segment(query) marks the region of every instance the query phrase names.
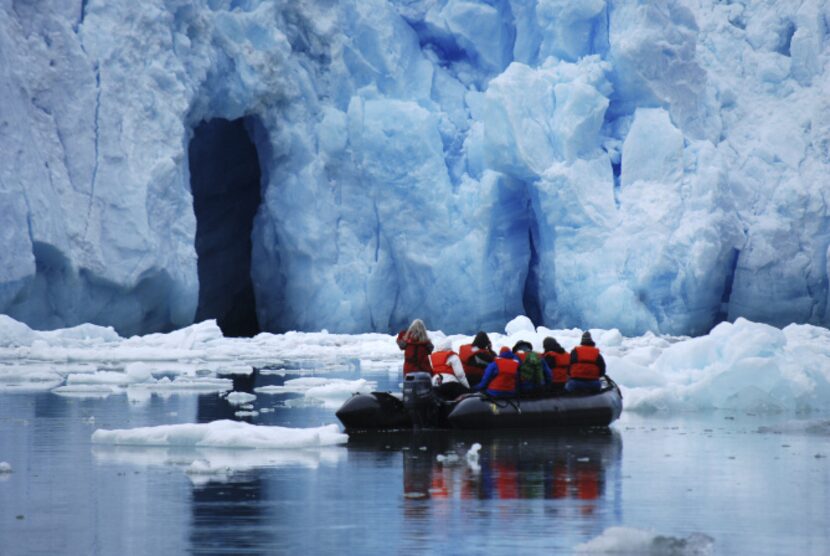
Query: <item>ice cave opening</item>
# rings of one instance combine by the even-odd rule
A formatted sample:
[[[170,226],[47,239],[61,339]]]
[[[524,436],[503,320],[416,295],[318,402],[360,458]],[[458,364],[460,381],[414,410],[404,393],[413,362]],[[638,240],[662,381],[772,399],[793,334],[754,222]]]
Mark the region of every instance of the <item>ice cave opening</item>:
[[[217,118],[202,122],[195,127],[188,151],[191,187],[197,224],[195,244],[198,261],[199,295],[195,321],[215,318],[225,336],[253,336],[261,331],[257,318],[255,294],[251,277],[252,233],[254,217],[261,202],[261,171],[256,148],[249,131],[251,123],[244,118],[232,120]]]

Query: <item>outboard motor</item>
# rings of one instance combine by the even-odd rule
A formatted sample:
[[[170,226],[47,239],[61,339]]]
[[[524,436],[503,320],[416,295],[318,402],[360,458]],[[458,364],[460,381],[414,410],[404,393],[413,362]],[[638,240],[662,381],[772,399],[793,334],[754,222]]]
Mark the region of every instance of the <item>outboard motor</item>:
[[[438,401],[433,391],[430,373],[423,372],[415,372],[406,374],[403,385],[403,403],[415,427],[426,427],[435,425],[438,417]]]

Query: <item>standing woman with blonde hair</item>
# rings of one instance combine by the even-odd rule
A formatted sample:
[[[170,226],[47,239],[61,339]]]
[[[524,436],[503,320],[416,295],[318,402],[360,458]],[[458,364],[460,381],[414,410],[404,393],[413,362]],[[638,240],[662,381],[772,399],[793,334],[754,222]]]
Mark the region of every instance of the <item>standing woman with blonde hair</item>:
[[[431,373],[432,369],[429,358],[429,354],[434,350],[433,345],[430,341],[423,321],[419,319],[415,319],[406,331],[399,332],[396,340],[400,349],[404,351],[404,376],[412,372],[424,372]]]

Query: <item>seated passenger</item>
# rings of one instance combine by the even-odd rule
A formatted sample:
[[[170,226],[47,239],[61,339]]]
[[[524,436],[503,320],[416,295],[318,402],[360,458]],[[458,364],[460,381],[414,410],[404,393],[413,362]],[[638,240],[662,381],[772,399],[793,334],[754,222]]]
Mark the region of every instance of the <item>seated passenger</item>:
[[[572,350],[570,358],[569,377],[564,389],[568,392],[595,392],[601,390],[602,386],[600,377],[605,376],[605,363],[589,332],[585,331],[582,336],[581,343]]]
[[[492,350],[492,346],[488,336],[485,332],[479,331],[476,335],[472,343],[460,346],[459,351],[459,355],[466,375],[470,384],[477,384],[483,376],[485,368],[495,359],[495,354]]]
[[[545,390],[552,382],[552,374],[548,365],[542,357],[536,352],[532,350],[532,343],[522,340],[517,342],[513,349],[514,353],[521,361],[518,373],[519,379],[519,391],[523,394],[539,393]]]
[[[404,351],[404,361],[403,372],[404,376],[412,372],[425,372],[430,373],[432,371],[429,359],[429,355],[433,350],[433,345],[430,341],[423,321],[419,319],[415,319],[406,331],[401,331],[398,335],[396,341],[400,349]]]
[[[473,389],[477,391],[484,391],[489,395],[493,397],[515,397],[517,390],[517,383],[519,362],[508,346],[501,348],[498,357],[491,363],[487,367],[481,382]]]
[[[459,357],[451,348],[450,340],[444,340],[439,346],[437,350],[430,355],[430,360],[432,367],[432,383],[438,394],[445,399],[453,399],[471,390]]]
[[[558,342],[557,340],[551,337],[546,337],[543,341],[543,346],[544,352],[543,357],[551,370],[552,374],[552,380],[551,391],[556,392],[563,392],[568,378],[568,372],[570,361],[570,356]]]
[[[524,361],[525,354],[533,350],[533,346],[529,341],[525,340],[518,340],[512,349],[513,353],[521,360],[519,361]]]

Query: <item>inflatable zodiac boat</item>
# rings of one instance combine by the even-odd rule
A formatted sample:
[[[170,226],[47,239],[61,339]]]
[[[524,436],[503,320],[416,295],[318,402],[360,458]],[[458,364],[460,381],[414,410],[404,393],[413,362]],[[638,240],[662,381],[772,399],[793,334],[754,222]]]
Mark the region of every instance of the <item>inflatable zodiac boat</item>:
[[[354,395],[335,413],[348,431],[364,431],[418,428],[492,429],[507,428],[543,428],[569,426],[606,426],[618,418],[622,410],[622,396],[618,387],[610,378],[604,377],[602,390],[588,394],[562,393],[504,399],[496,399],[481,393],[463,395],[453,400],[444,400],[433,390],[429,373],[411,373],[406,376],[401,397],[385,392]]]

